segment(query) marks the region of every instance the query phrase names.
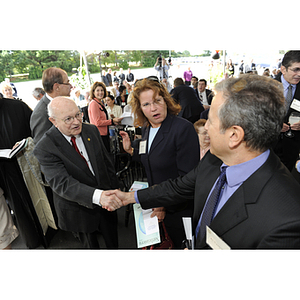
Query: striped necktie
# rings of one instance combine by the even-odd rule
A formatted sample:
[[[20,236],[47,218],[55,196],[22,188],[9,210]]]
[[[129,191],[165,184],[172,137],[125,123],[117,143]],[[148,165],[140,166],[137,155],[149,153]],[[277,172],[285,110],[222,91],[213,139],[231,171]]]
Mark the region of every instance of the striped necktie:
[[[217,182],[208,199],[204,210],[202,215],[201,222],[200,224],[200,219],[197,226],[196,231],[197,241],[198,239],[198,233],[199,235],[199,241],[200,241],[205,237],[206,233],[206,226],[210,226],[210,225],[212,221],[215,210],[219,201],[221,191],[226,181],[226,171],[227,167],[224,167],[222,170]]]

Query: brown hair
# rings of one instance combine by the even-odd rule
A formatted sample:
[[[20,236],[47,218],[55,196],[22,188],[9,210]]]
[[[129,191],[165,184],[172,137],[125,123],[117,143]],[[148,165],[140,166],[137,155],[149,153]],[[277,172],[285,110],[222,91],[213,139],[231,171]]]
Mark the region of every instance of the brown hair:
[[[205,119],[200,119],[194,123],[194,127],[197,133],[198,135],[199,133],[199,128],[203,126],[205,126],[207,120]]]
[[[46,93],[51,93],[53,90],[53,85],[56,83],[63,83],[63,75],[64,73],[67,74],[65,71],[59,68],[52,67],[45,70],[42,75],[42,82],[44,89]]]
[[[142,111],[139,98],[141,93],[148,90],[152,90],[154,93],[154,98],[157,95],[161,96],[164,100],[167,106],[167,110],[169,114],[176,115],[181,111],[181,106],[177,103],[175,101],[171,96],[164,85],[160,84],[158,80],[153,80],[146,78],[136,82],[134,89],[132,93],[132,97],[130,103],[129,103],[132,109],[132,113],[134,114],[134,126],[141,126],[145,125],[148,126],[149,122]]]
[[[100,86],[101,87],[103,88],[104,92],[104,97],[102,98],[106,98],[108,94],[106,88],[105,84],[101,82],[96,81],[92,86],[90,92],[90,98],[93,99],[95,98],[94,91],[95,93],[96,88]]]

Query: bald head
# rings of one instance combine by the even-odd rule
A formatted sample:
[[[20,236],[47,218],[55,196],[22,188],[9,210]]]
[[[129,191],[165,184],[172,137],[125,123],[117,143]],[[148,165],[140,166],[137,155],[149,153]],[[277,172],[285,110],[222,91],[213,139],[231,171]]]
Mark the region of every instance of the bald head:
[[[60,132],[68,136],[74,136],[80,134],[82,129],[82,114],[80,110],[76,104],[73,99],[66,97],[55,97],[48,105],[48,111],[49,119]]]

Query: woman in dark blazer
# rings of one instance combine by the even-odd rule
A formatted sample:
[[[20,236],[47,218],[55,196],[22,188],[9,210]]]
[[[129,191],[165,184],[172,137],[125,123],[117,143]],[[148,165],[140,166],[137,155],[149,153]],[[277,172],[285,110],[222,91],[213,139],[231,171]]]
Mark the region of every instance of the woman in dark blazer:
[[[169,179],[174,179],[180,175],[184,175],[194,168],[199,162],[200,153],[198,137],[192,123],[182,118],[176,116],[181,109],[180,105],[175,102],[170,95],[164,85],[160,83],[156,77],[151,76],[136,83],[130,104],[135,117],[134,126],[142,126],[142,140],[138,149],[132,149],[128,134],[122,131],[120,133],[123,139],[123,146],[125,151],[133,155],[134,159],[140,159],[144,165],[149,185],[150,186],[154,185]],[[182,221],[182,217],[191,217],[193,213],[193,205],[189,203],[186,203],[166,209],[162,207],[153,209],[153,216],[157,216],[159,221],[164,221],[168,232],[175,245],[175,248],[181,248],[181,241],[185,239],[185,235]]]

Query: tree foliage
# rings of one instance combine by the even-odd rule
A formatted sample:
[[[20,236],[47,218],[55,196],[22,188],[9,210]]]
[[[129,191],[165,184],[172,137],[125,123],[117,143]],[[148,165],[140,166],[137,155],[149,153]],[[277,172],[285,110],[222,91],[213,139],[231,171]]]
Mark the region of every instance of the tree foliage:
[[[80,53],[75,50],[0,50],[0,78],[1,82],[5,77],[10,77],[15,74],[28,74],[29,79],[40,79],[44,70],[50,67],[56,67],[64,69],[67,73],[71,74],[73,69],[77,69],[80,65]],[[169,51],[151,50],[148,51],[144,50],[105,50],[100,53],[109,53],[109,56],[104,56],[98,53],[90,54],[87,58],[88,66],[90,73],[95,73],[100,71],[100,62],[102,69],[107,70],[108,68],[117,69],[121,68],[126,69],[128,68],[130,62],[141,67],[153,67],[160,53],[165,58],[169,58]],[[189,52],[177,53],[173,51],[171,53],[172,57],[185,56],[190,56]]]
[[[14,74],[20,74],[29,73],[29,79],[36,79],[41,78],[42,74],[44,70],[50,67],[58,67],[63,69],[68,72],[72,72],[72,68],[78,68],[80,63],[80,56],[77,51],[51,50],[19,50],[15,51],[3,50],[0,53],[0,78],[2,81],[4,77],[9,77]]]

